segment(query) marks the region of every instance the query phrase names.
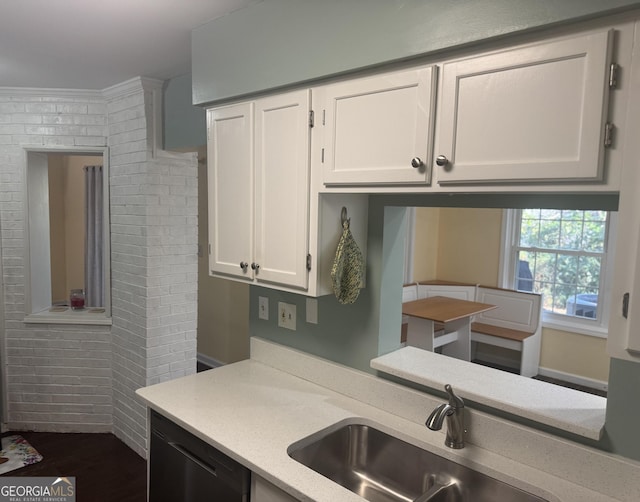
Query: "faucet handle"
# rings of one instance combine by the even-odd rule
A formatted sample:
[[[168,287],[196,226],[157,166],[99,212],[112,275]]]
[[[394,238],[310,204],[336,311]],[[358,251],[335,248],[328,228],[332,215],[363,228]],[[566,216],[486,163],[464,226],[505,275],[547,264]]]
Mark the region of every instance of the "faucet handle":
[[[450,384],[445,384],[445,390],[449,396],[449,404],[452,408],[457,409],[464,408],[464,403],[463,399],[456,395],[452,388]]]

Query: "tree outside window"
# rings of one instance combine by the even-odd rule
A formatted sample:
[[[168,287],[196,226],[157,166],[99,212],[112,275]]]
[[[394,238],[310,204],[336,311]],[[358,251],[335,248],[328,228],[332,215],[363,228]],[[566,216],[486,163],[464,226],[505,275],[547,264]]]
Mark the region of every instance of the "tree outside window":
[[[522,209],[515,250],[517,264],[515,282],[517,289],[542,293],[544,310],[550,313],[596,320],[600,318],[604,268],[609,219],[608,211],[587,210]]]

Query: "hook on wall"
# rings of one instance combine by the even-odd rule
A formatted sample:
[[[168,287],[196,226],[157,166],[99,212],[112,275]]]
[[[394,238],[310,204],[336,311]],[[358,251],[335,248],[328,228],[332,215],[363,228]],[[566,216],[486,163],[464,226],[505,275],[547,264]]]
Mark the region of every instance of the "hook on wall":
[[[348,218],[347,208],[343,206],[341,212],[341,222],[344,227],[345,222],[346,222],[348,226],[350,223],[350,218]]]

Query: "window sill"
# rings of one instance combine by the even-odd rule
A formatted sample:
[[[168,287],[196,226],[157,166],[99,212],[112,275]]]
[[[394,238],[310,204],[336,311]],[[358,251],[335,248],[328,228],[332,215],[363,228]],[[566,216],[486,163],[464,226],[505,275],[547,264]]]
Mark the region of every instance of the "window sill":
[[[52,312],[48,309],[42,311],[37,313],[30,314],[25,317],[23,322],[27,324],[62,324],[85,325],[112,325],[112,321],[111,317],[107,316],[105,312],[92,312],[91,309],[75,310],[68,308],[61,312]]]
[[[608,330],[606,327],[598,326],[588,326],[578,323],[564,322],[553,319],[546,319],[543,314],[542,323],[542,327],[544,328],[557,330],[600,338],[607,338],[608,334]]]

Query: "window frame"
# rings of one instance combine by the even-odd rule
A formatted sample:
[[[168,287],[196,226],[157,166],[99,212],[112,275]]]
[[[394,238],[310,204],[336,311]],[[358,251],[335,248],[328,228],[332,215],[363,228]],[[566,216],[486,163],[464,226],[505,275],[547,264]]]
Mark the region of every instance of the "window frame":
[[[598,305],[598,318],[595,320],[553,313],[543,310],[542,319],[542,327],[571,332],[602,338],[607,338],[609,321],[612,303],[611,287],[613,280],[613,267],[617,229],[617,211],[608,211],[609,216],[606,231],[606,236],[602,261]],[[522,209],[504,209],[503,214],[499,277],[499,282],[503,288],[514,289],[516,271],[516,261],[521,220]]]
[[[23,160],[24,244],[25,313],[24,322],[40,324],[73,324],[96,325],[111,325],[111,299],[110,244],[109,151],[108,147],[76,147],[62,146],[58,147],[24,146],[23,151]],[[49,236],[44,236],[42,240],[35,242],[31,234],[28,167],[30,154],[58,154],[74,156],[91,155],[102,155],[103,174],[105,182],[103,183],[104,211],[103,243],[104,261],[104,313],[71,312],[69,308],[66,312],[51,312],[47,309],[36,312],[33,311],[33,289],[48,282],[50,287],[51,274],[50,263],[47,265],[49,277],[38,280],[39,274],[35,274],[32,265],[31,254],[32,246],[46,241],[50,248]]]

